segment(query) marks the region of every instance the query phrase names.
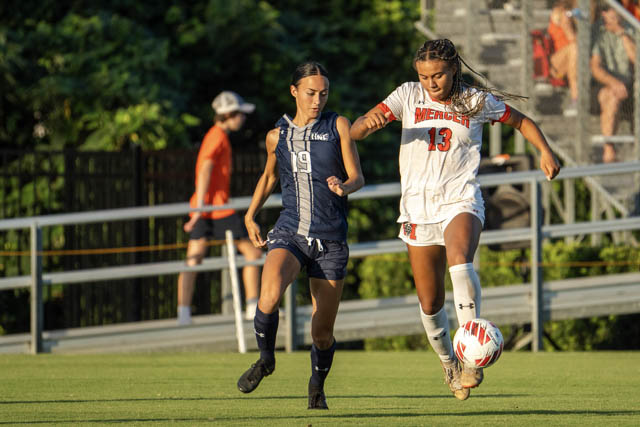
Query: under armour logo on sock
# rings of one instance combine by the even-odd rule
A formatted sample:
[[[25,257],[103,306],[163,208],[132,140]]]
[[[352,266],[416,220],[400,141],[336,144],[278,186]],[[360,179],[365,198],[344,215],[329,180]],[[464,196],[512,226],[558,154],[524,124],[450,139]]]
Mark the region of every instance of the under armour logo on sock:
[[[473,309],[474,307],[474,303],[472,302],[467,305],[462,304],[458,304],[458,308],[461,309],[466,308]]]
[[[319,368],[318,366],[314,366],[315,370],[317,371],[328,372],[329,370],[329,368]]]
[[[263,338],[265,338],[265,334],[263,333],[258,332],[254,327],[254,333],[260,337]]]

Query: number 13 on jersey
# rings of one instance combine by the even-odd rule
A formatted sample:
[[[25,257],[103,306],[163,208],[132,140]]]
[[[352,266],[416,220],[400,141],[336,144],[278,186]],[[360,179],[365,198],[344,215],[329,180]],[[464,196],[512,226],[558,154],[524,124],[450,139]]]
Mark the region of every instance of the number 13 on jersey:
[[[292,170],[295,173],[311,173],[312,169],[311,164],[311,157],[309,151],[301,151],[297,152],[290,151],[291,158]]]
[[[436,151],[436,147],[438,151],[448,151],[450,148],[450,142],[452,135],[451,129],[447,128],[442,128],[438,129],[433,127],[428,130],[429,138],[428,151]],[[436,143],[436,139],[437,135],[442,137],[441,141]]]

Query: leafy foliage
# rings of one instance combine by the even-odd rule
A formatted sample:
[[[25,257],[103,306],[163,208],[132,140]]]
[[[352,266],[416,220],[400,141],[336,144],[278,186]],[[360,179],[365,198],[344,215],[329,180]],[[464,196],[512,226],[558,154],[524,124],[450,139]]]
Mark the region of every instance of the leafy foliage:
[[[482,246],[478,249],[480,262],[480,268],[477,272],[483,287],[490,287],[507,285],[521,283],[523,280],[523,276],[527,273],[527,269],[522,267],[523,263],[529,260],[524,256],[528,256],[527,252],[518,249],[501,251],[495,251],[491,250],[485,246]]]
[[[333,0],[329,4],[295,0],[253,1],[200,0],[192,2],[144,1],[133,3],[123,1],[105,2],[67,1],[42,3],[9,1],[0,6],[0,97],[0,146],[79,147],[86,149],[116,150],[134,144],[150,149],[181,146],[200,140],[212,117],[210,102],[222,89],[235,90],[259,106],[242,135],[246,140],[261,138],[283,112],[292,112],[294,106],[288,91],[289,76],[295,64],[310,58],[325,63],[331,73],[332,91],[329,107],[353,119],[377,103],[398,84],[413,76],[409,60],[419,38],[412,24],[419,16],[419,3],[412,0],[390,1],[353,1]],[[385,142],[398,141],[390,134],[382,138]]]
[[[544,273],[545,280],[556,280],[568,278],[621,273],[640,270],[640,252],[638,248],[623,246],[608,246],[600,248],[578,243],[566,244],[563,240],[544,245],[543,251]],[[617,349],[639,349],[640,345],[638,321],[639,314],[619,316],[610,316],[549,322],[545,325],[546,331],[556,345],[563,350],[574,351]],[[357,271],[360,283],[359,291],[361,298],[380,298],[415,294],[411,270],[406,253],[369,256],[360,265]],[[479,252],[480,266],[478,272],[483,287],[501,286],[522,283],[529,280],[529,270],[525,263],[529,260],[529,250],[492,251],[482,245]],[[365,349],[396,350],[426,348],[428,344],[422,335],[365,340]],[[451,290],[450,278],[447,274],[445,288]],[[554,350],[550,342],[545,342],[545,349]]]
[[[367,257],[360,265],[358,271],[361,280],[360,281],[359,293],[362,298],[378,298],[400,296],[414,294],[415,292],[410,264],[406,253],[398,254],[387,254],[371,256]]]
[[[183,117],[171,111],[171,107],[180,107],[184,102],[184,96],[175,88],[178,75],[169,65],[169,43],[165,40],[155,37],[130,19],[109,11],[98,11],[94,16],[70,12],[54,22],[29,17],[18,30],[8,32],[7,39],[21,46],[19,58],[14,58],[13,64],[23,64],[15,69],[17,98],[22,102],[22,114],[31,116],[33,126],[6,132],[18,137],[22,145],[31,145],[37,142],[56,148],[67,146],[82,146],[86,148],[119,149],[129,142],[136,142],[147,148],[164,148],[170,135],[186,125]]]
[[[156,1],[46,1],[42,2],[6,0],[0,4],[0,148],[35,148],[49,151],[65,148],[124,151],[134,144],[146,150],[189,146],[200,140],[212,121],[211,99],[222,90],[235,90],[258,107],[234,142],[254,148],[283,112],[293,113],[295,106],[289,93],[289,77],[296,63],[309,59],[319,60],[330,70],[332,94],[327,109],[338,111],[352,120],[376,104],[397,85],[414,75],[409,62],[420,37],[412,26],[419,14],[419,3],[413,0],[335,1],[323,4],[296,0],[255,1],[251,0],[198,0],[190,2]],[[36,177],[2,189],[2,197],[13,210],[5,209],[3,217],[47,213],[59,208],[63,183]],[[364,224],[350,239],[357,238],[377,228],[378,221],[391,224],[381,204],[365,202],[351,212]],[[396,159],[400,128],[396,127],[367,141],[360,152],[389,154],[387,158]],[[397,161],[377,163],[364,161],[368,176],[397,176]],[[1,271],[26,270],[22,258],[0,263]],[[356,286],[348,282],[343,296],[356,298]],[[4,242],[5,250],[18,250],[17,239]],[[7,171],[19,162],[2,158],[3,169]],[[11,325],[25,325],[24,321],[12,321]]]
[[[573,319],[547,323],[548,332],[556,344],[564,350],[587,350],[640,349],[640,328],[638,320],[640,315],[635,314],[629,315],[614,315],[582,319]],[[593,259],[607,262],[607,265],[588,268],[580,267],[579,273],[568,277],[584,277],[599,274],[616,274],[640,270],[640,252],[637,248],[625,246],[609,246],[601,248],[583,247],[572,245],[576,252],[585,251],[597,255]],[[550,344],[545,342],[545,349],[554,350]],[[570,270],[567,274],[573,274]]]

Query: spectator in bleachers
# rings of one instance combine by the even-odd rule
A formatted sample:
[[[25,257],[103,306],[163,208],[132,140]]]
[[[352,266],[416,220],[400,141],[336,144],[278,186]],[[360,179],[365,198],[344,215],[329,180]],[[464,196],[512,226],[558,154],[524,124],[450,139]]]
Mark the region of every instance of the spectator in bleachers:
[[[600,86],[597,95],[600,107],[600,119],[601,133],[605,138],[602,161],[606,163],[616,161],[616,155],[615,148],[612,142],[606,141],[606,137],[614,135],[618,124],[620,106],[630,95],[633,82],[633,66],[636,60],[635,53],[635,45],[631,28],[624,23],[614,8],[605,3],[597,8],[595,17],[599,18],[598,27],[594,41],[590,63],[591,72],[593,77]]]
[[[567,78],[571,99],[570,105],[564,111],[565,116],[577,116],[577,100],[578,96],[577,81],[577,61],[578,55],[576,37],[576,31],[571,12],[575,6],[575,0],[559,0],[555,2],[551,12],[550,19],[547,31],[553,42],[553,52],[550,58],[551,70],[550,70],[552,78],[561,79]]]
[[[622,5],[624,6],[627,11],[633,15],[636,19],[640,21],[640,0],[621,0]]]

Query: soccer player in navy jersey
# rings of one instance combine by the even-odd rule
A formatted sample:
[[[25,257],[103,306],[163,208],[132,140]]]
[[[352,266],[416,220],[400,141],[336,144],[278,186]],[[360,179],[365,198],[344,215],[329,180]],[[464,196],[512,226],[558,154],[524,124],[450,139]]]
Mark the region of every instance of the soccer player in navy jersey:
[[[346,241],[347,231],[347,196],[365,184],[355,143],[350,137],[350,121],[334,112],[322,112],[329,95],[328,72],[318,62],[306,62],[297,66],[292,76],[290,91],[296,102],[296,115],[292,118],[285,113],[266,137],[267,160],[264,171],[256,186],[251,203],[245,216],[245,222],[249,236],[256,247],[268,246],[268,252],[263,269],[260,295],[254,323],[260,358],[238,380],[238,389],[245,393],[252,392],[264,377],[270,375],[275,369],[275,346],[279,315],[279,303],[285,290],[303,268],[307,269],[313,307],[311,326],[312,343],[311,352],[311,375],[308,386],[308,409],[328,409],[324,392],[324,383],[331,367],[336,346],[333,330],[343,287],[349,253]],[[254,218],[277,184],[279,178],[281,183],[283,209],[274,227],[264,239]]]

